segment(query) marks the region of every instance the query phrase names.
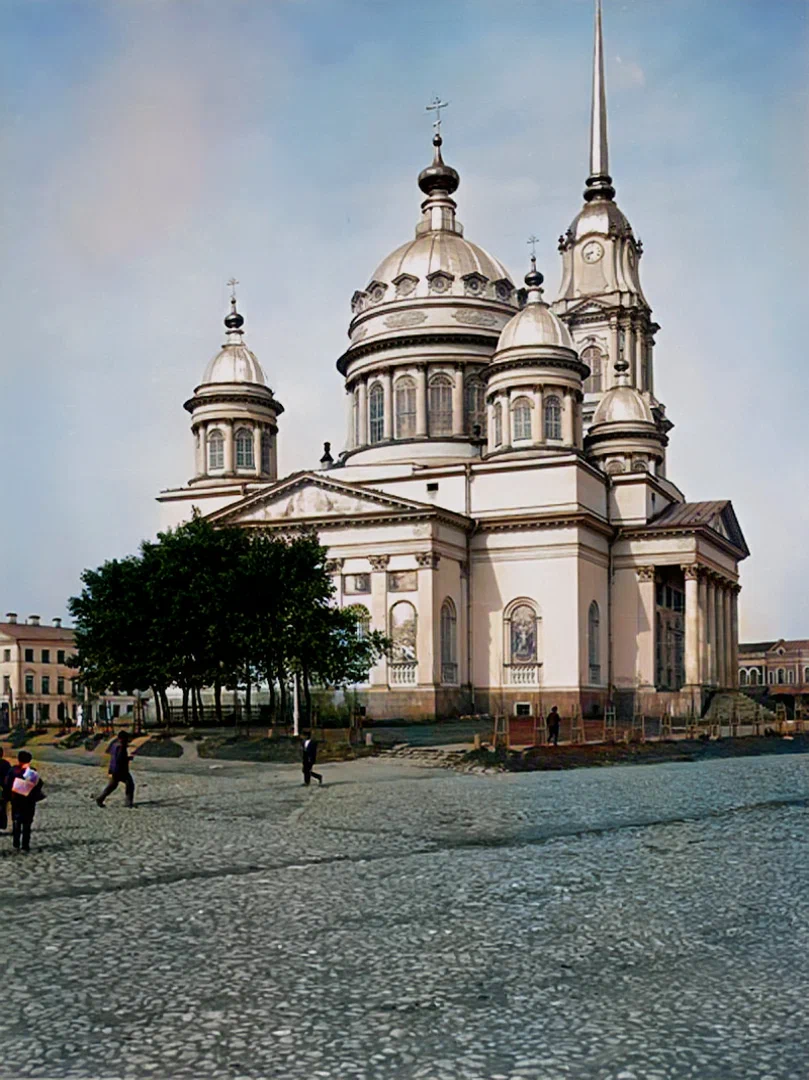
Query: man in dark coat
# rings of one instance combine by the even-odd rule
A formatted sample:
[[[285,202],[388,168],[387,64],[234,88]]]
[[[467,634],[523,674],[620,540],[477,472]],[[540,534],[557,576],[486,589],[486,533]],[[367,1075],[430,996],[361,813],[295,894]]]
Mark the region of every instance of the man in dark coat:
[[[13,838],[13,848],[26,853],[30,851],[30,836],[37,803],[43,799],[42,782],[35,770],[30,767],[32,756],[30,752],[21,749],[18,754],[17,764],[12,767],[6,779],[5,795],[11,801]]]
[[[110,763],[109,767],[110,781],[96,801],[99,807],[103,807],[106,799],[117,787],[122,782],[125,786],[126,802],[127,808],[132,808],[134,804],[134,798],[135,784],[130,772],[130,767],[131,756],[128,752],[129,732],[125,730],[121,730],[116,741],[112,745],[110,751]]]
[[[316,778],[319,784],[322,785],[322,776],[318,773],[314,771],[313,767],[316,761],[317,751],[317,742],[312,738],[310,733],[307,733],[304,739],[302,750],[302,764],[304,780],[304,784],[308,786],[313,775]]]
[[[5,791],[7,778],[12,769],[11,763],[4,758],[2,745],[0,748],[0,831],[5,832],[8,828],[8,797]]]
[[[547,718],[548,734],[548,742],[558,746],[560,727],[560,717],[557,706],[553,706]]]

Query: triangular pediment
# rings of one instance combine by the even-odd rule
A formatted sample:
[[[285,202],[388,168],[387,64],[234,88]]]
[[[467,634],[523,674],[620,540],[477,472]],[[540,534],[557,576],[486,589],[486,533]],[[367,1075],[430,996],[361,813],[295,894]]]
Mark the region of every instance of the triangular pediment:
[[[341,481],[336,481],[316,473],[302,473],[287,478],[259,492],[254,493],[210,515],[209,520],[216,524],[266,526],[305,524],[333,519],[337,521],[377,519],[384,517],[406,517],[435,512],[435,507]]]
[[[568,309],[565,316],[568,318],[585,315],[605,315],[612,309],[607,305],[593,298],[589,298],[583,300],[576,305]]]
[[[727,501],[709,523],[711,528],[735,547],[749,555],[749,551],[739,523],[731,503]]]

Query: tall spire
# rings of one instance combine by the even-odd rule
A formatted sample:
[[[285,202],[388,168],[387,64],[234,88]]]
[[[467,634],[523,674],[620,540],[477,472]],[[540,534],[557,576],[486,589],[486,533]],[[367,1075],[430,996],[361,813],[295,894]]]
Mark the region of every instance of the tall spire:
[[[590,137],[590,175],[586,182],[585,200],[601,199],[612,200],[615,194],[609,171],[606,100],[604,73],[601,0],[596,0],[595,12],[592,95]]]

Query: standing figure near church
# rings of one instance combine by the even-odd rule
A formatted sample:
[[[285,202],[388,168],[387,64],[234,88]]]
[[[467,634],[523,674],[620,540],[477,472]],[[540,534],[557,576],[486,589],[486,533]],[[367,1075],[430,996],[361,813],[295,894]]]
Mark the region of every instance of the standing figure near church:
[[[0,831],[5,832],[8,827],[8,797],[6,794],[6,783],[12,767],[9,761],[4,758],[2,745],[0,748]]]
[[[553,706],[547,718],[548,736],[548,743],[558,746],[560,727],[560,717],[557,706]]]
[[[12,813],[13,849],[26,853],[30,851],[30,836],[37,803],[45,797],[42,791],[43,783],[37,772],[31,766],[32,756],[30,752],[21,749],[18,754],[17,764],[9,771],[4,790],[5,797],[10,800]]]
[[[314,771],[313,767],[316,762],[317,750],[317,742],[312,738],[311,733],[307,733],[304,739],[302,750],[302,757],[303,781],[304,785],[308,786],[313,776],[317,779],[319,785],[322,785],[322,775]]]
[[[128,751],[128,747],[130,736],[128,731],[121,730],[116,741],[112,745],[110,752],[110,762],[109,769],[110,781],[96,801],[99,807],[103,807],[106,799],[122,782],[125,786],[126,806],[131,809],[134,804],[134,798],[135,784],[130,772],[130,762],[132,758]]]

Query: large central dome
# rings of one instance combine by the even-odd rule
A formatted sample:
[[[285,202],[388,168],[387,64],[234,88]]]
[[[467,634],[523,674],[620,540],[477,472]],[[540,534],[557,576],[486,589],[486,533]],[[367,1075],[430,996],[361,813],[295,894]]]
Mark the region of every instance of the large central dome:
[[[347,456],[356,464],[469,459],[477,453],[486,427],[484,372],[495,349],[500,332],[518,308],[517,292],[506,268],[483,249],[465,239],[452,196],[460,183],[458,173],[442,161],[440,136],[433,137],[435,151],[432,163],[420,173],[418,183],[425,196],[414,238],[396,249],[379,264],[366,287],[353,293],[349,348],[337,362],[352,400]]]

